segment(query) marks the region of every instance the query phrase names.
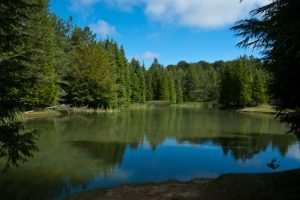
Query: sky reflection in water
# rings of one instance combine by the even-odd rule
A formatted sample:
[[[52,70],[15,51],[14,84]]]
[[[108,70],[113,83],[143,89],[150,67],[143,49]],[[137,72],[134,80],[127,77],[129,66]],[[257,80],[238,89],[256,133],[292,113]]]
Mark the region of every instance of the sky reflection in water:
[[[270,117],[266,116],[249,115],[232,112],[224,111],[178,108],[160,108],[158,109],[130,111],[111,114],[85,115],[80,115],[51,119],[32,120],[27,123],[27,128],[36,128],[40,131],[39,152],[35,154],[34,158],[17,169],[13,169],[0,177],[1,196],[11,199],[47,199],[60,198],[83,190],[114,186],[118,184],[157,181],[172,179],[187,180],[198,177],[215,177],[223,173],[254,172],[271,172],[292,169],[300,167],[300,158],[299,143],[295,136],[285,134],[286,127]],[[266,165],[275,158],[280,162],[280,166],[275,171]]]

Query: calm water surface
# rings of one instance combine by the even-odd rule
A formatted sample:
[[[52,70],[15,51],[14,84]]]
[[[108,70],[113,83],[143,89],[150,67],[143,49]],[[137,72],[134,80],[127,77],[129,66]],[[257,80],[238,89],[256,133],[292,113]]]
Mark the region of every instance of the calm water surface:
[[[269,172],[300,168],[300,158],[299,143],[295,136],[286,135],[286,127],[268,116],[249,115],[226,111],[178,108],[156,108],[158,109],[127,111],[110,114],[103,114],[77,115],[59,118],[30,120],[26,125],[28,129],[35,128],[39,130],[40,136],[38,144],[40,151],[18,169],[12,169],[7,173],[0,176],[0,199],[58,199],[85,190],[114,186],[119,184],[158,181],[173,179],[187,180],[198,177],[215,177],[223,173],[252,172]],[[275,171],[266,165],[275,157],[280,165]]]

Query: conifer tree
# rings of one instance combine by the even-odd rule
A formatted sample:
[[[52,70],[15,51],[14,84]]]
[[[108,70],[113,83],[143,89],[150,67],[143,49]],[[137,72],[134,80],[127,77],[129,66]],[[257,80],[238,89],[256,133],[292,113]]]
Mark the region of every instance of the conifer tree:
[[[172,74],[171,73],[167,74],[169,75],[169,99],[172,104],[176,104],[177,101],[176,96],[176,91],[174,79]]]
[[[34,15],[32,19],[28,25],[31,26],[30,33],[33,37],[31,39],[29,44],[27,48],[35,49],[34,55],[32,59],[32,63],[34,67],[32,67],[32,76],[36,77],[37,83],[28,88],[28,97],[23,100],[27,103],[26,107],[31,108],[40,108],[48,106],[55,105],[58,100],[59,88],[57,82],[56,57],[58,50],[55,43],[54,25],[48,13],[48,0],[38,0],[40,8]]]
[[[140,98],[141,93],[140,89],[141,85],[139,76],[138,72],[139,68],[139,64],[137,60],[133,59],[132,59],[129,66],[130,66],[130,79],[131,85],[131,101],[136,103],[139,102],[141,97]]]
[[[140,70],[140,89],[141,93],[140,100],[141,103],[145,103],[146,101],[147,90],[146,79],[146,71],[144,65],[143,65]]]
[[[255,73],[253,78],[252,89],[252,97],[253,105],[257,105],[262,104],[266,102],[266,85],[263,71],[259,69],[254,72]]]
[[[145,72],[146,88],[146,100],[148,101],[152,101],[153,99],[153,89],[152,84],[153,86],[153,81],[152,76],[150,70],[149,70]]]
[[[24,132],[24,123],[19,119],[18,114],[23,111],[24,111],[28,101],[29,100],[30,88],[38,83],[38,78],[32,72],[34,68],[35,59],[35,53],[40,49],[35,49],[35,46],[31,44],[34,37],[32,30],[34,24],[35,16],[43,9],[43,5],[36,1],[24,0],[18,0],[14,1],[6,0],[2,0],[0,3],[0,61],[0,142],[0,157],[3,157],[7,159],[4,169],[6,169],[12,165],[18,166],[19,161],[24,162],[28,157],[32,156],[32,152],[37,150],[36,142],[36,134],[31,131]]]
[[[163,71],[161,76],[159,80],[158,86],[159,96],[158,100],[160,100],[169,101],[170,95],[169,85],[169,81],[168,76],[166,71]]]

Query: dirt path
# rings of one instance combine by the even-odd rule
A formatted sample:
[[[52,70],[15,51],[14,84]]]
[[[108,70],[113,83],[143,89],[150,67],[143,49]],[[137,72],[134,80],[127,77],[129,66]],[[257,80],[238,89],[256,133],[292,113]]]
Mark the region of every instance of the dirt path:
[[[186,182],[174,181],[169,181],[156,184],[134,185],[124,185],[109,189],[102,189],[89,192],[85,192],[66,198],[66,200],[197,200],[208,200],[239,200],[237,199],[246,200],[296,200],[300,199],[300,169],[296,170],[277,173],[253,174],[230,174],[222,175],[215,179],[197,179]]]

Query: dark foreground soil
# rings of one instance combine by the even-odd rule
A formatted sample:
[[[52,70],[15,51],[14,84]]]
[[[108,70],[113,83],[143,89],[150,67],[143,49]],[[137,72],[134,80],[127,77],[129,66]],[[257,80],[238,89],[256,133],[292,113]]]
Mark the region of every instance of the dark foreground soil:
[[[132,185],[124,185],[109,189],[101,189],[89,192],[85,192],[71,196],[66,198],[66,200],[197,200],[240,200],[300,200],[300,169],[276,173],[252,174],[226,174],[214,179],[195,179],[187,182],[173,181],[169,181],[156,184]]]

